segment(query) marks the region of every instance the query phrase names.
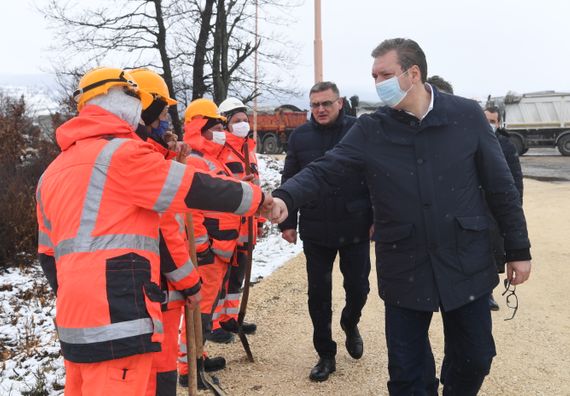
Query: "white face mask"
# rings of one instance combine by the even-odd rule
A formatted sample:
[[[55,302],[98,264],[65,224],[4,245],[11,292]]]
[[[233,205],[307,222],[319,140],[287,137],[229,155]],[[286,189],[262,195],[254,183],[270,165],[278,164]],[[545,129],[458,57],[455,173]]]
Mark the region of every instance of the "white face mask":
[[[409,69],[405,71],[405,72],[398,76],[394,76],[386,80],[376,84],[376,88],[379,99],[386,105],[390,107],[394,107],[398,105],[406,96],[408,92],[412,89],[413,85],[406,91],[402,90],[399,84],[399,78],[404,75],[408,73]]]
[[[238,122],[234,124],[232,124],[232,133],[236,136],[243,138],[247,136],[250,130],[250,126],[248,122],[242,121],[243,122]]]
[[[220,145],[224,145],[226,141],[226,136],[225,132],[215,131],[213,131],[212,134],[212,142],[213,142]]]
[[[491,128],[493,132],[496,132],[497,128],[495,124],[492,124],[490,123]]]

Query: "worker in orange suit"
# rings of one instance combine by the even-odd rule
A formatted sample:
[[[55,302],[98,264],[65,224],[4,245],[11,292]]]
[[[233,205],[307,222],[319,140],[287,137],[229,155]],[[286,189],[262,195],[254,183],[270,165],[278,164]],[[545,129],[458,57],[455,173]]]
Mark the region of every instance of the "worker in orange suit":
[[[231,171],[235,178],[242,179],[246,176],[246,157],[245,150],[247,141],[248,157],[250,164],[250,172],[253,176],[253,183],[259,186],[260,182],[256,153],[256,145],[250,130],[247,108],[243,102],[236,98],[230,96],[219,105],[219,112],[226,117],[226,142],[218,157]],[[208,339],[214,342],[228,338],[228,333],[238,333],[238,326],[237,322],[240,304],[241,293],[248,257],[248,248],[249,240],[247,218],[242,216],[237,248],[232,260],[225,298],[221,303],[220,314],[214,313],[213,330]],[[255,218],[252,239],[251,243],[255,244],[258,234],[262,233],[264,218]],[[243,322],[242,329],[245,334],[251,334],[255,332],[257,327],[255,323]]]
[[[196,246],[198,268],[202,281],[202,299],[200,303],[203,331],[204,335],[208,334],[212,327],[212,316],[217,305],[224,292],[223,286],[229,274],[230,261],[236,249],[241,217],[238,215],[218,212],[193,210],[194,235]],[[214,102],[208,99],[197,99],[189,104],[185,114],[184,140],[192,149],[187,161],[195,167],[219,175],[231,176],[231,171],[217,158],[225,142],[225,135],[222,122],[226,119],[218,114],[218,109]],[[180,344],[179,372],[181,385],[186,385],[188,369],[184,331]],[[222,357],[206,358],[204,365],[206,370],[210,371],[225,368],[225,361]]]
[[[126,71],[114,68],[97,68],[84,74],[74,95],[80,113],[57,129],[56,138],[62,151],[41,176],[36,191],[38,228],[39,262],[56,296],[56,325],[66,369],[65,394],[96,396],[144,394],[149,380],[154,352],[158,352],[165,333],[160,305],[165,296],[160,288],[159,241],[159,212],[187,212],[191,208],[229,212],[245,215],[270,208],[273,201],[252,184],[199,171],[193,167],[166,160],[147,143],[140,140],[134,132],[140,120],[142,108],[153,101],[152,95],[139,89],[133,77]],[[195,306],[198,302],[192,296],[186,300]]]
[[[184,219],[181,214],[169,213],[161,213],[160,218],[159,244],[160,260],[160,286],[167,297],[161,306],[163,319],[164,337],[161,347],[161,352],[154,353],[150,376],[146,392],[147,396],[176,396],[177,378],[178,338],[182,309],[186,298],[200,290],[200,277],[189,256]],[[140,89],[153,94],[153,102],[142,110],[140,123],[136,131],[137,135],[149,143],[167,158],[175,158],[184,163],[187,152],[185,144],[176,144],[176,139],[168,135],[170,128],[168,110],[169,106],[176,105],[177,101],[170,97],[167,85],[160,75],[150,69],[137,69],[130,72]]]

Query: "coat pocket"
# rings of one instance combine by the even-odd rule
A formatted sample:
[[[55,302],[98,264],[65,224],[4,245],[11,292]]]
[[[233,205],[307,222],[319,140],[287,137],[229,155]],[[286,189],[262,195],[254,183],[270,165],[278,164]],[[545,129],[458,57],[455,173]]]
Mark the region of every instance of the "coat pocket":
[[[457,254],[463,273],[469,275],[474,274],[486,269],[489,265],[491,261],[491,249],[489,229],[489,219],[485,216],[472,216],[468,217],[456,217],[457,222],[456,233],[456,246]]]
[[[376,253],[378,274],[380,277],[397,278],[407,277],[408,272],[412,271],[416,265],[416,241],[414,237],[414,224],[396,224],[398,225],[377,226],[375,230],[374,239],[376,243],[375,249]]]
[[[124,255],[108,259],[106,265],[106,278],[107,296],[111,323],[114,323],[145,318],[149,317],[146,307],[144,291],[144,285],[150,283],[151,275],[150,263],[149,260],[135,253],[129,253]]]

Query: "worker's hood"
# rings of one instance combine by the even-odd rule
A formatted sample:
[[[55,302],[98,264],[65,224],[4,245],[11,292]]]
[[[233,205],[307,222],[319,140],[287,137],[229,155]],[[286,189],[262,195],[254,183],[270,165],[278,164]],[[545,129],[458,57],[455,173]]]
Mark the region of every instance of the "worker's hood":
[[[202,129],[209,120],[206,118],[196,118],[184,124],[184,136],[183,141],[189,145],[192,150],[216,157],[217,157],[223,148],[224,146],[205,139],[202,135]]]
[[[96,105],[87,105],[80,111],[79,115],[71,119],[59,127],[56,131],[56,140],[62,151],[66,150],[76,142],[84,139],[103,136],[114,136],[128,138],[135,138],[136,135],[129,123],[110,112]]]

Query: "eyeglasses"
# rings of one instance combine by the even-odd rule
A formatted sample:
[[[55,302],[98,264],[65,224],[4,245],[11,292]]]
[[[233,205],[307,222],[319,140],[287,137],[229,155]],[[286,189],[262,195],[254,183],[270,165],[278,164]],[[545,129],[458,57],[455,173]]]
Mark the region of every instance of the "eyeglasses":
[[[506,299],[507,307],[513,310],[511,317],[504,319],[505,321],[512,320],[515,316],[518,309],[518,298],[515,293],[516,289],[516,285],[512,285],[508,279],[505,279],[504,282],[505,291],[502,293],[502,297],[506,295]]]
[[[317,109],[321,107],[328,109],[329,108],[339,99],[337,98],[331,101],[330,100],[321,102],[312,102],[310,103],[310,107],[313,109]]]

